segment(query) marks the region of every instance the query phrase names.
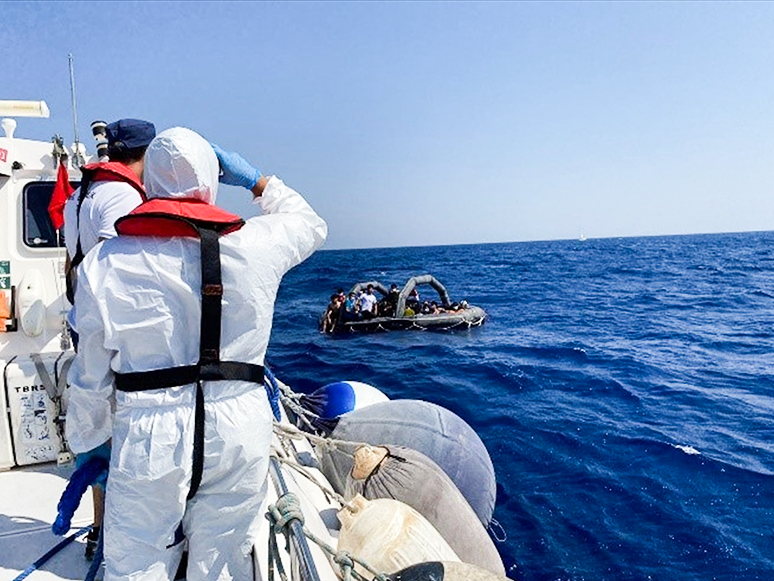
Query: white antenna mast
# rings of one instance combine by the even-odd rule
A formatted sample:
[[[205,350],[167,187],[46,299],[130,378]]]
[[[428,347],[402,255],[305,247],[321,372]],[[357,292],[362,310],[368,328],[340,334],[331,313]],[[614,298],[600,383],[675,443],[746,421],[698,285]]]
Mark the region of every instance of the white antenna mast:
[[[71,52],[68,56],[70,79],[72,108],[74,128],[75,145],[74,158],[75,166],[80,167],[84,165],[84,160],[81,154],[78,129],[77,114],[75,92],[75,85],[73,67],[73,56]]]

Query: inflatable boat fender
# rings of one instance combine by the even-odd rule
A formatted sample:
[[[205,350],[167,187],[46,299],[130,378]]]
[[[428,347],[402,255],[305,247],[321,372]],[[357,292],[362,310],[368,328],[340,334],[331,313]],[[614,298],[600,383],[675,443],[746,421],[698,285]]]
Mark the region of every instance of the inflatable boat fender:
[[[373,569],[388,573],[400,570],[412,564],[428,561],[459,561],[458,557],[435,528],[415,510],[405,504],[393,499],[379,499],[370,501],[358,495],[349,502],[338,514],[341,525],[338,543],[338,551],[346,551],[362,559]],[[372,578],[365,570],[356,565],[359,573]]]
[[[505,571],[499,554],[492,540],[476,514],[451,480],[438,465],[425,455],[406,447],[398,446],[377,447],[363,446],[355,451],[353,469],[347,477],[344,496],[348,500],[360,494],[367,499],[390,498],[400,501],[416,510],[432,524],[462,561],[476,565],[498,575],[504,575]]]
[[[468,502],[484,527],[488,526],[494,510],[496,491],[495,472],[489,455],[483,443],[475,432],[457,415],[437,405],[418,400],[392,400],[356,410],[341,417],[331,435],[333,439],[369,444],[377,446],[404,446],[420,452],[436,463],[449,477]],[[323,472],[338,493],[343,494],[346,484],[346,479],[353,466],[354,445],[350,450],[321,450],[321,464]]]
[[[506,577],[493,574],[487,571],[466,563],[446,562],[425,562],[408,567],[388,576],[388,581],[506,581]]]
[[[341,381],[326,385],[309,394],[302,395],[299,402],[306,410],[323,419],[333,419],[358,409],[377,403],[389,401],[388,397],[377,388],[367,384],[355,381]]]

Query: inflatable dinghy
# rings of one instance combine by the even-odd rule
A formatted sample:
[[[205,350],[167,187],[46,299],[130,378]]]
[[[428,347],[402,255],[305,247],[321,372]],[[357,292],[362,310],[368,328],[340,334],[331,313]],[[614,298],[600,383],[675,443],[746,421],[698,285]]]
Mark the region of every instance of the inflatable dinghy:
[[[320,327],[324,332],[337,333],[369,332],[399,330],[442,330],[465,329],[482,325],[487,317],[486,312],[480,307],[468,304],[467,301],[452,302],[445,287],[432,275],[427,274],[410,278],[400,291],[394,285],[390,291],[380,281],[370,281],[358,283],[349,291],[348,296],[358,297],[364,290],[370,287],[381,296],[378,302],[375,316],[359,310],[348,311],[343,304],[338,311],[334,321],[325,322],[327,311],[320,320]],[[439,300],[428,301],[420,300],[417,289],[421,285],[427,285],[436,291]]]

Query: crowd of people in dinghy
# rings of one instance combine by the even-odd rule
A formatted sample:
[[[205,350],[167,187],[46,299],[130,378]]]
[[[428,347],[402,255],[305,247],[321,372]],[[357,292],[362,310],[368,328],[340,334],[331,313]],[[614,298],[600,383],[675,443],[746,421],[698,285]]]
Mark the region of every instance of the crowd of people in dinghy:
[[[321,332],[328,333],[334,332],[340,322],[345,322],[367,320],[379,317],[411,317],[419,315],[433,315],[459,311],[466,309],[468,305],[467,301],[455,302],[446,307],[436,301],[422,301],[416,288],[412,289],[405,303],[405,308],[401,314],[395,314],[400,290],[396,284],[392,284],[388,294],[379,300],[374,292],[374,286],[369,284],[357,294],[353,290],[347,294],[340,288],[330,296],[330,301],[321,323]]]

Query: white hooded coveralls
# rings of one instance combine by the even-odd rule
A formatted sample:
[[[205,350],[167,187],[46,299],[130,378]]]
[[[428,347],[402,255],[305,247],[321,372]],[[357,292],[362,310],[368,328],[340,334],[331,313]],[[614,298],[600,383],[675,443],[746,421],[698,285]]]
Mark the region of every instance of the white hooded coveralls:
[[[194,498],[186,501],[191,478],[195,385],[136,392],[115,391],[112,375],[191,365],[199,360],[200,290],[200,244],[197,238],[131,237],[107,239],[86,256],[79,270],[77,324],[82,342],[69,376],[70,388],[66,429],[74,453],[86,452],[113,438],[104,527],[106,580],[173,579],[183,546],[171,546],[175,531],[182,520],[190,554],[186,579],[252,579],[251,551],[256,531],[263,518],[259,511],[266,489],[272,415],[263,386],[241,381],[203,382],[205,405],[204,465],[202,481]],[[327,226],[301,196],[276,178],[271,178],[258,201],[265,215],[249,219],[239,231],[220,237],[222,286],[221,359],[262,365],[270,335],[275,297],[283,274],[313,253],[325,241]],[[193,132],[178,127],[161,133],[147,149],[145,164],[147,197],[188,197],[214,203],[217,190],[218,162],[208,142]]]

